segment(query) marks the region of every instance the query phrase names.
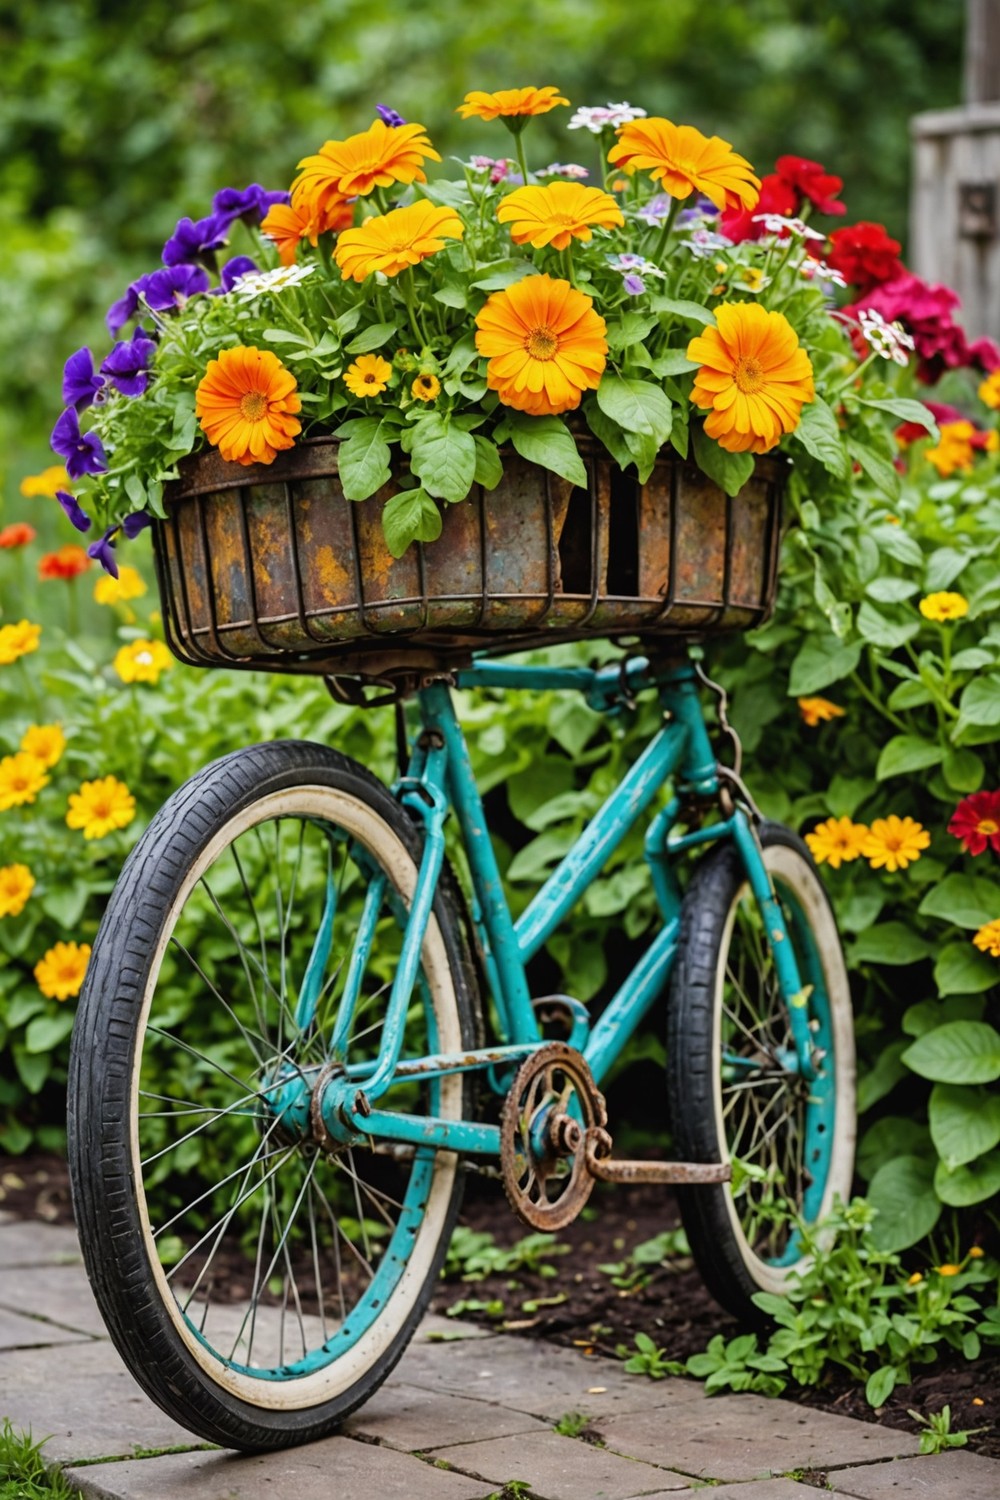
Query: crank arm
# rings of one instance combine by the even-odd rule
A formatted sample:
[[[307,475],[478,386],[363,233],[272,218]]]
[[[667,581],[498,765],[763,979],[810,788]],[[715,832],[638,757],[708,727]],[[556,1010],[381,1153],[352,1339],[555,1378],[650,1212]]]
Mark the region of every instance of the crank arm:
[[[612,1184],[636,1184],[643,1183],[701,1185],[722,1183],[732,1180],[732,1169],[729,1163],[693,1163],[615,1159],[610,1157],[598,1157],[593,1149],[588,1149],[586,1153],[587,1168],[595,1178]]]

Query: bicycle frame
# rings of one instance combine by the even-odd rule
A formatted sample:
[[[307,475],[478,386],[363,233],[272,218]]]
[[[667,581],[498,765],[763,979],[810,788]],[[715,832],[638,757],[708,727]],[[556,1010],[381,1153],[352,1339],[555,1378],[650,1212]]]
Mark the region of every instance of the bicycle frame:
[[[735,846],[764,919],[792,1029],[796,1056],[789,1061],[807,1078],[814,1077],[804,991],[792,943],[749,815],[738,805],[728,817],[681,836],[673,833],[684,797],[718,795],[719,775],[699,701],[694,670],[688,662],[658,668],[638,657],[606,668],[549,668],[478,661],[453,677],[456,686],[580,690],[593,707],[615,713],[641,689],[656,688],[664,723],[516,922],[511,917],[468,753],[447,680],[431,680],[418,693],[421,724],[406,773],[396,784],[393,794],[424,823],[424,851],[408,913],[398,965],[387,1006],[380,1052],[377,1060],[352,1065],[346,1053],[353,1015],[386,879],[373,879],[350,964],[331,1043],[336,1070],[321,1094],[320,1108],[333,1138],[369,1138],[490,1156],[499,1154],[498,1126],[398,1113],[376,1106],[395,1082],[480,1069],[499,1093],[506,1087],[496,1074],[544,1045],[525,967],[571,910],[634,825],[649,811],[667,779],[675,777],[674,794],[650,821],[643,846],[664,924],[593,1026],[582,1006],[575,1006],[571,1044],[579,1048],[599,1086],[667,983],[678,949],[683,896],[671,863],[680,852],[699,844],[730,838]],[[404,1029],[445,850],[444,823],[450,807],[456,812],[472,882],[471,915],[493,1003],[498,1044],[460,1054],[402,1058]],[[329,953],[336,897],[332,888],[300,993],[297,1020],[303,1027],[311,1020]],[[285,1107],[294,1107],[293,1095],[306,1086],[291,1080],[282,1091]]]

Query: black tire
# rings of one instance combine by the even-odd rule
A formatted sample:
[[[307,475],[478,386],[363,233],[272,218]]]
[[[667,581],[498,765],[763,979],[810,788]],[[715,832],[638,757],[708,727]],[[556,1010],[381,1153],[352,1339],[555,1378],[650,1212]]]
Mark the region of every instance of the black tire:
[[[835,1197],[850,1198],[856,1129],[854,1040],[849,985],[832,909],[806,845],[786,828],[766,823],[759,829],[764,856],[780,897],[805,984],[816,980],[808,1002],[810,1022],[816,1034],[823,986],[828,997],[825,1058],[820,1073],[827,1104],[821,1116],[812,1113],[807,1152],[805,1121],[818,1096],[791,1072],[783,1072],[775,1056],[791,1043],[786,1010],[780,998],[767,944],[736,847],[720,845],[698,865],[684,901],[679,956],[672,981],[668,1021],[668,1097],[677,1159],[701,1162],[744,1160],[743,1145],[770,1152],[783,1199],[812,1225],[827,1216]],[[797,1238],[767,1212],[774,1186],[741,1178],[735,1183],[679,1190],[683,1221],[697,1265],[710,1292],[722,1306],[749,1325],[763,1327],[768,1321],[751,1299],[758,1292],[781,1293],[807,1257],[796,1253]],[[809,1171],[814,1159],[824,1175],[822,1182]],[[764,1012],[767,1024],[758,1026],[752,1017]]]
[[[395,893],[419,865],[422,841],[415,824],[366,768],[327,748],[304,742],[276,742],[238,751],[208,766],[171,796],[134,848],[115,888],[96,939],[73,1035],[68,1091],[68,1138],[73,1201],[87,1272],[115,1345],[143,1389],[174,1419],[208,1441],[245,1450],[280,1448],[326,1436],[374,1391],[398,1362],[430,1298],[457,1217],[464,1178],[454,1155],[413,1153],[409,1180],[414,1183],[422,1155],[426,1202],[417,1228],[406,1227],[415,1250],[376,1317],[386,1319],[355,1336],[356,1350],[336,1361],[337,1379],[322,1370],[327,1398],[313,1402],[304,1395],[320,1388],[303,1380],[290,1395],[290,1377],[252,1380],[253,1320],[249,1336],[247,1376],[232,1375],[232,1385],[219,1383],[213,1362],[187,1330],[190,1320],[164,1279],[139,1156],[139,1123],[151,1109],[139,1082],[146,1048],[156,1049],[156,1026],[145,1027],[161,973],[168,992],[174,925],[185,921],[199,860],[207,871],[221,870],[224,855],[239,864],[224,839],[255,835],[262,849],[269,816],[280,844],[282,820],[293,819],[302,863],[305,838],[323,839],[331,866],[335,847],[370,860],[373,846],[391,856],[387,902],[398,915],[406,901]],[[447,869],[439,885],[427,939],[421,985],[428,1031],[445,1018],[444,1032],[463,1049],[477,1044],[478,992],[457,890]],[[212,1115],[208,1139],[223,1131],[221,1110],[174,1108],[199,1097],[194,1076],[179,1099],[162,1094],[171,1107],[162,1114]],[[453,1090],[444,1082],[435,1084],[452,1115],[466,1117],[471,1111],[469,1074]],[[265,1094],[243,1108],[242,1131],[259,1131]],[[316,1287],[325,1345],[327,1331],[325,1295],[316,1258]],[[277,1185],[257,1196],[263,1242],[267,1203],[278,1197]],[[308,1144],[318,1176],[336,1163]],[[286,928],[278,911],[282,966],[292,915],[289,903]],[[286,1284],[281,1316],[281,1353],[273,1362],[284,1368]],[[336,1220],[331,1239],[340,1279],[340,1253]],[[282,974],[281,1017],[292,1014]],[[295,1294],[305,1357],[307,1323]],[[407,1170],[366,1156],[376,1170]],[[355,1189],[359,1221],[370,1212],[368,1195],[362,1205]],[[316,1257],[316,1226],[310,1188],[308,1203]],[[253,1316],[256,1320],[260,1251],[253,1289]],[[260,1286],[261,1308],[270,1286],[266,1274]],[[257,987],[269,1002],[262,967]],[[336,846],[329,829],[347,829]],[[226,1116],[226,1130],[234,1130],[235,1109]],[[203,996],[208,1007],[217,991],[210,986]],[[295,1279],[286,1247],[285,1262],[294,1287]],[[280,1222],[272,1207],[268,1232]],[[205,1317],[214,1291],[207,1285]],[[274,1078],[261,1062],[259,1077]],[[347,822],[332,822],[334,807]],[[290,1232],[298,1202],[283,1233]],[[347,1387],[329,1392],[350,1375]],[[275,1148],[279,1167],[287,1158]],[[244,963],[250,989],[253,975]]]

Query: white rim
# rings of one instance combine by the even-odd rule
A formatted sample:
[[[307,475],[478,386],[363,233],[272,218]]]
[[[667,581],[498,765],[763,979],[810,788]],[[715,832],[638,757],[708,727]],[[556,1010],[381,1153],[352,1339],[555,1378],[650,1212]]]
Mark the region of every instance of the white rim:
[[[190,892],[209,866],[236,838],[259,823],[279,816],[310,815],[342,826],[388,871],[408,907],[411,903],[418,872],[410,854],[388,824],[369,804],[342,790],[319,785],[304,785],[269,794],[234,816],[216,835],[191,867],[167,915],[153,957],[139,1015],[130,1094],[130,1133],[133,1179],[146,1252],[162,1302],[185,1348],[215,1384],[251,1405],[271,1410],[297,1410],[317,1406],[343,1394],[359,1381],[387,1351],[411,1315],[429,1275],[444,1232],[457,1169],[455,1153],[437,1152],[431,1189],[412,1250],[397,1283],[374,1323],[350,1348],[328,1366],[296,1379],[270,1380],[239,1373],[217,1357],[194,1335],[172,1292],[156,1250],[143,1186],[138,1135],[138,1090],[143,1040],[164,950]],[[422,961],[442,1051],[460,1051],[462,1040],[455,988],[439,923],[432,913],[424,943]],[[461,1120],[463,1081],[459,1074],[440,1079],[440,1116]]]
[[[817,876],[799,852],[785,845],[774,844],[763,847],[764,863],[772,877],[783,878],[793,892],[812,928],[826,983],[830,1007],[831,1031],[836,1062],[834,1135],[829,1170],[818,1219],[824,1218],[831,1211],[835,1197],[847,1202],[853,1177],[856,1133],[854,1028],[848,977],[836,924]],[[745,1235],[729,1184],[722,1189],[731,1228],[747,1270],[762,1291],[784,1293],[792,1271],[801,1271],[809,1261],[807,1256],[784,1268],[770,1265],[756,1254]],[[721,1072],[717,1064],[721,1048],[721,1028],[725,963],[718,963],[715,982],[712,1045],[713,1098],[717,1138],[722,1161],[730,1160],[723,1113]],[[727,915],[719,951],[721,958],[728,953],[738,907],[750,890],[745,881],[736,892]]]

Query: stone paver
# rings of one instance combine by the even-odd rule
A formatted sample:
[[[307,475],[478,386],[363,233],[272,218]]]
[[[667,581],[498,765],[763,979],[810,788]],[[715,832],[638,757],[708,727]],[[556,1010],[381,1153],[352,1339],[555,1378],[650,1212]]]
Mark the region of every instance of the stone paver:
[[[473,1339],[477,1340],[488,1339],[495,1336],[491,1329],[460,1319],[437,1314],[427,1314],[422,1321],[413,1340],[413,1345],[427,1343],[449,1343]]]
[[[671,1488],[666,1475],[649,1465],[610,1453],[590,1444],[552,1432],[548,1432],[432,1450],[433,1454],[468,1473],[494,1482],[498,1487],[508,1480],[525,1480],[533,1492],[550,1500],[627,1500]],[[688,1489],[688,1481],[676,1475],[676,1490]]]
[[[67,1226],[52,1226],[33,1221],[13,1221],[0,1226],[0,1268],[17,1266],[36,1267],[46,1264],[82,1262],[76,1230]]]
[[[106,1337],[106,1329],[89,1284],[82,1264],[48,1264],[40,1266],[0,1269],[0,1307],[28,1314],[76,1331],[99,1337]]]
[[[23,1316],[7,1308],[0,1306],[0,1350],[4,1351],[47,1346],[58,1344],[78,1342],[86,1335],[66,1330],[51,1323],[42,1322],[30,1316]]]
[[[294,1450],[264,1455],[238,1456],[216,1452],[195,1452],[66,1470],[67,1479],[90,1500],[212,1500],[334,1500],[485,1500],[493,1486],[442,1470],[403,1453],[337,1437]]]
[[[432,1443],[435,1447],[476,1442],[535,1431],[546,1433],[550,1430],[545,1422],[507,1407],[399,1383],[382,1387],[345,1425],[344,1432],[410,1452],[425,1451]]]
[[[698,1495],[700,1500],[822,1500],[829,1492],[785,1478],[764,1480],[753,1483],[749,1489],[746,1484],[726,1485],[685,1492],[685,1495]],[[684,1500],[680,1495],[665,1496],[665,1500]],[[657,1500],[657,1497],[644,1497],[644,1500]]]
[[[863,1468],[832,1470],[827,1477],[836,1494],[867,1500],[898,1500],[904,1496],[909,1500],[997,1500],[1000,1495],[1000,1464],[978,1455],[958,1451],[886,1464],[878,1464]]]
[[[915,1436],[847,1418],[798,1407],[791,1402],[741,1394],[691,1400],[669,1410],[634,1412],[595,1423],[608,1448],[697,1477],[725,1480],[749,1480],[798,1470],[865,1462],[917,1453],[919,1445]]]

